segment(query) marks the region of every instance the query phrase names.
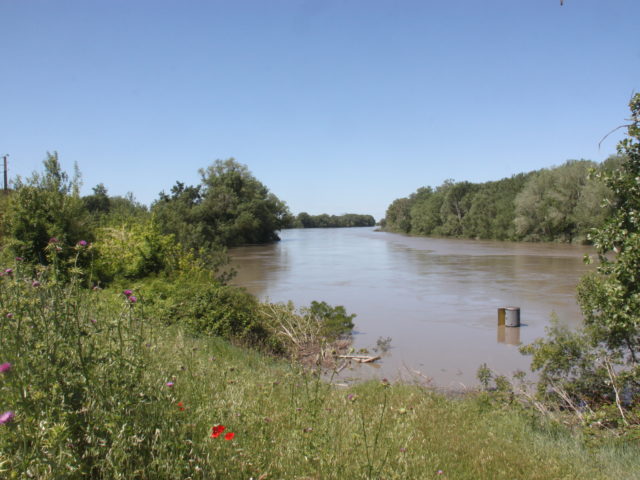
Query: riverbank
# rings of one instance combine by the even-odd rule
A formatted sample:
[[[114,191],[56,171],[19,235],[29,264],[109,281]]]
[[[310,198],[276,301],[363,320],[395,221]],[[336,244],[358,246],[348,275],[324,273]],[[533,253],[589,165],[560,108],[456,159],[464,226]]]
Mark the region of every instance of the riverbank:
[[[503,396],[475,391],[452,399],[423,386],[379,380],[360,383],[345,388],[322,380],[318,372],[235,345],[216,337],[188,334],[182,324],[167,326],[157,320],[158,308],[144,285],[128,290],[88,290],[47,281],[21,282],[11,273],[3,278],[0,375],[2,422],[0,426],[0,473],[7,478],[70,479],[88,478],[157,479],[421,479],[426,478],[477,479],[621,478],[632,479],[640,467],[636,449],[617,447],[611,440],[590,448],[579,435],[558,424],[551,424]]]

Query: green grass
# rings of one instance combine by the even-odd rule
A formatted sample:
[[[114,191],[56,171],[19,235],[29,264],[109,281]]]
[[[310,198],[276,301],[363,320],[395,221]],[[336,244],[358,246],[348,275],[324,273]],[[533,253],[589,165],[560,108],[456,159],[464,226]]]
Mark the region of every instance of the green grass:
[[[144,300],[134,304],[115,291],[88,292],[73,284],[64,286],[40,277],[41,285],[33,288],[30,278],[13,275],[0,280],[0,363],[11,362],[11,371],[0,376],[0,413],[9,409],[17,414],[13,421],[0,426],[0,478],[75,479],[387,479],[627,479],[640,478],[637,447],[585,447],[580,437],[559,426],[544,423],[531,412],[498,402],[482,392],[453,399],[416,385],[367,382],[347,388],[331,385],[313,373],[282,361],[233,346],[221,339],[189,336],[179,326],[161,327],[145,314]],[[222,425],[236,436],[230,440],[210,437],[213,426]]]

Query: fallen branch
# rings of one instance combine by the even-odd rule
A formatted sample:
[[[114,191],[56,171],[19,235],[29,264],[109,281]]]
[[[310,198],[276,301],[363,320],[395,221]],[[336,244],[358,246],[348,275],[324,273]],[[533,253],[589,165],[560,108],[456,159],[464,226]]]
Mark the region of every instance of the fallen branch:
[[[353,360],[357,361],[361,363],[369,363],[380,359],[381,357],[382,356],[377,356],[355,355],[338,355],[338,358],[341,358]]]

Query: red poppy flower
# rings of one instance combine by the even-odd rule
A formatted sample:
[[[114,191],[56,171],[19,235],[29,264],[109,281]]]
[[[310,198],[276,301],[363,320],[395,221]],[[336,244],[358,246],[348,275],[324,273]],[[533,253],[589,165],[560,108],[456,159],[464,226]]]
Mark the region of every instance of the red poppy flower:
[[[217,425],[213,427],[212,428],[212,432],[210,436],[212,438],[216,438],[220,436],[225,429],[226,428],[222,425]]]
[[[234,438],[235,434],[236,433],[230,432],[228,432],[224,437],[225,440],[232,440]]]
[[[178,406],[180,411],[184,411],[185,409],[183,402],[178,402],[177,405]]]

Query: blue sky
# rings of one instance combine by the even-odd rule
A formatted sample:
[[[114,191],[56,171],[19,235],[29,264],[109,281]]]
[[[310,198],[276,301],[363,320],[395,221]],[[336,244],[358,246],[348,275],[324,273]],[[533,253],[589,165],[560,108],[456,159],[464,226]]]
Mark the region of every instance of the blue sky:
[[[601,161],[613,152],[624,131],[616,132],[598,149],[599,140],[628,116],[627,104],[634,91],[640,91],[640,0],[566,0],[561,8],[558,0],[425,0],[417,1],[341,0],[180,1],[151,0],[0,0],[0,155],[9,154],[10,175],[26,176],[39,169],[47,151],[58,151],[63,165],[70,172],[77,161],[84,180],[83,194],[102,181],[113,196],[132,191],[139,201],[149,204],[178,180],[191,185],[199,181],[198,170],[216,159],[235,157],[297,213],[369,213],[380,219],[389,203],[426,185],[437,186],[445,179],[487,181],[580,158]]]

